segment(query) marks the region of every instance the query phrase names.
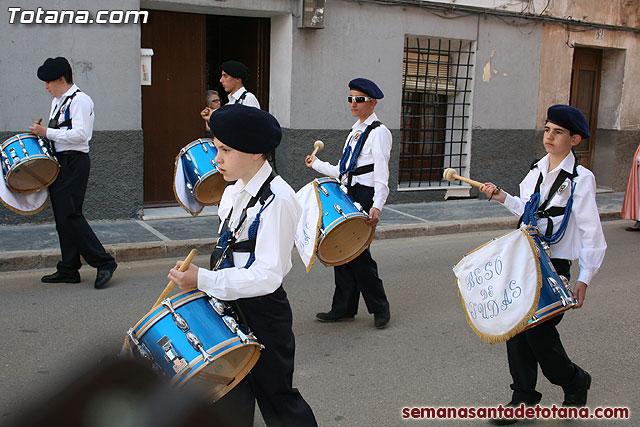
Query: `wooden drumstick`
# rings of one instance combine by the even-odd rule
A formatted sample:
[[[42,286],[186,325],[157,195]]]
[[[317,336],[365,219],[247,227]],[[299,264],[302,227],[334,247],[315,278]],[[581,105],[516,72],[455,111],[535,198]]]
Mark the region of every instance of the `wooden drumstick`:
[[[170,281],[154,304],[151,310],[152,311],[158,306],[159,306],[164,299],[168,297],[175,285],[176,282]],[[128,357],[133,358],[133,353],[131,348],[131,344],[127,335],[124,340],[122,348],[120,354],[121,357]],[[192,249],[188,255],[179,269],[180,272],[184,272],[189,266],[191,262],[197,253],[197,249]]]
[[[172,279],[167,285],[154,304],[152,310],[159,305],[160,305],[163,300],[169,296],[175,286],[175,283]],[[179,269],[180,272],[183,272],[187,270],[193,259],[197,255],[198,251],[196,249],[192,249],[183,262]]]
[[[454,180],[454,179],[462,181],[471,185],[479,188],[483,186],[484,184],[480,182],[467,178],[460,176],[456,173],[454,169],[450,168],[448,168],[444,170],[443,177],[445,180],[450,181]]]
[[[312,153],[311,154],[312,157],[315,156],[318,151],[323,149],[324,148],[324,144],[323,141],[319,140],[316,140],[314,143],[314,149]]]

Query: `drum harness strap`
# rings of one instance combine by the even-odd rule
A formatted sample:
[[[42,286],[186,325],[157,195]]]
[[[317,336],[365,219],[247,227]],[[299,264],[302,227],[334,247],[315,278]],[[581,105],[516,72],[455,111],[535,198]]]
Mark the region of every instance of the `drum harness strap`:
[[[547,200],[540,204],[540,187],[543,180],[542,172],[540,174],[534,192],[525,206],[524,212],[518,224],[518,228],[523,223],[537,228],[537,222],[539,218],[547,218],[547,226],[545,235],[540,237],[551,245],[559,242],[564,235],[571,215],[575,185],[574,179],[577,175],[577,168],[578,162],[574,152],[574,168],[572,174],[562,169],[553,183]],[[548,205],[567,178],[569,178],[571,183],[571,193],[568,201],[565,207],[553,207],[547,208]],[[552,218],[563,215],[563,219],[557,232],[553,233],[553,225]],[[537,161],[532,165],[531,169],[537,166]]]
[[[58,123],[59,117],[61,113],[63,107],[69,103],[69,105],[78,92],[82,92],[78,88],[74,93],[66,97],[58,109],[54,117],[48,122],[48,127],[54,129],[58,129],[61,127],[68,127],[68,129],[72,129],[72,119],[70,116],[70,110],[68,106],[65,110],[65,119],[62,123]],[[49,143],[51,150],[55,155],[56,152],[54,144],[54,141],[46,139]]]
[[[274,199],[272,191],[270,189],[270,183],[278,175],[272,171],[270,175],[265,181],[255,196],[251,198],[241,213],[237,226],[233,230],[229,229],[229,222],[233,212],[233,207],[224,221],[221,233],[210,259],[210,267],[213,271],[234,266],[233,257],[233,252],[250,252],[249,259],[243,268],[249,268],[255,260],[255,248],[258,228],[260,223],[260,218],[261,214]],[[254,206],[259,199],[262,206],[249,228],[248,233],[249,235],[247,240],[236,242],[236,231],[241,228],[247,216],[247,210]]]
[[[248,92],[246,89],[241,96],[233,103],[236,104],[242,104],[242,101],[245,99]]]
[[[346,173],[348,179],[347,182],[347,187],[351,187],[352,177],[368,173],[373,172],[374,168],[373,164],[364,165],[357,168],[356,167],[357,160],[364,145],[370,133],[383,123],[377,120],[372,122],[359,137],[353,150],[353,155],[351,155],[352,151],[350,143],[348,144],[343,153],[339,163],[339,170],[340,174],[339,178],[340,182]]]

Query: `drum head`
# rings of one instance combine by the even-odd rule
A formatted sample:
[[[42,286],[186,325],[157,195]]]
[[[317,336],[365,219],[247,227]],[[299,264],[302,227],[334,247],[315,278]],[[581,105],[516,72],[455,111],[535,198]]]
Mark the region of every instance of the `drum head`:
[[[51,158],[43,155],[42,157],[30,159],[19,163],[10,170],[6,177],[7,184],[11,190],[21,193],[30,193],[39,191],[51,185],[56,179],[59,172],[59,166],[57,162]]]
[[[228,353],[222,355],[211,363],[205,366],[190,379],[189,383],[202,388],[207,394],[212,403],[221,398],[238,384],[248,373],[256,363],[260,355],[260,345],[256,342],[251,342],[250,344],[232,348]]]
[[[354,259],[358,256],[369,246],[374,234],[374,229],[365,223],[365,218],[361,216],[350,218],[334,227],[330,231],[320,242],[318,246],[317,253],[318,258],[323,264],[331,266],[336,266],[344,264]]]
[[[197,202],[203,205],[208,206],[215,205],[219,203],[227,183],[221,174],[214,170],[210,175],[197,184],[194,190],[194,196]]]

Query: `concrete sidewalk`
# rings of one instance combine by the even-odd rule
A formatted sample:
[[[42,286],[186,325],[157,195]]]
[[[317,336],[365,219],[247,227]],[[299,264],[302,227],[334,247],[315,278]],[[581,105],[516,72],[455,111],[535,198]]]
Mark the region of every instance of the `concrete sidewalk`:
[[[180,208],[146,210],[143,220],[96,221],[89,223],[107,250],[120,262],[157,258],[174,257],[181,260],[194,247],[201,253],[210,253],[216,240],[219,221],[214,207],[206,209],[199,217],[191,217]],[[515,228],[518,219],[498,203],[490,203],[484,198],[426,203],[386,205],[383,210],[381,221],[376,230],[375,239],[383,239]],[[60,256],[58,239],[54,224],[38,225],[0,226],[0,271],[7,271],[54,267]],[[602,193],[597,195],[597,202],[602,220],[618,219],[625,193]]]

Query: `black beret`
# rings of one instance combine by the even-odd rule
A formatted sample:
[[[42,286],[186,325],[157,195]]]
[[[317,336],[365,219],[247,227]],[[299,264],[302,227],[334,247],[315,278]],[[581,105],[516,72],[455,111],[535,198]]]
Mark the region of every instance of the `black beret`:
[[[209,126],[215,138],[230,147],[243,152],[255,154],[262,153],[270,153],[279,145],[282,135],[281,127],[276,119],[269,113],[257,108],[240,104],[228,104],[212,112],[209,121]]]
[[[231,60],[223,63],[220,69],[228,74],[233,77],[238,78],[245,80],[249,77],[249,70],[247,66],[240,62]]]
[[[61,77],[72,68],[66,58],[62,57],[57,57],[55,58],[50,58],[46,59],[42,66],[39,67],[37,71],[37,75],[39,79],[46,82],[56,80]]]
[[[383,99],[384,95],[380,88],[372,81],[364,78],[355,78],[349,82],[349,88],[355,90],[362,92],[371,97],[377,99]]]
[[[567,129],[573,133],[581,135],[585,139],[590,137],[589,127],[586,119],[582,112],[576,108],[569,105],[558,104],[550,107],[547,112],[547,121]]]

